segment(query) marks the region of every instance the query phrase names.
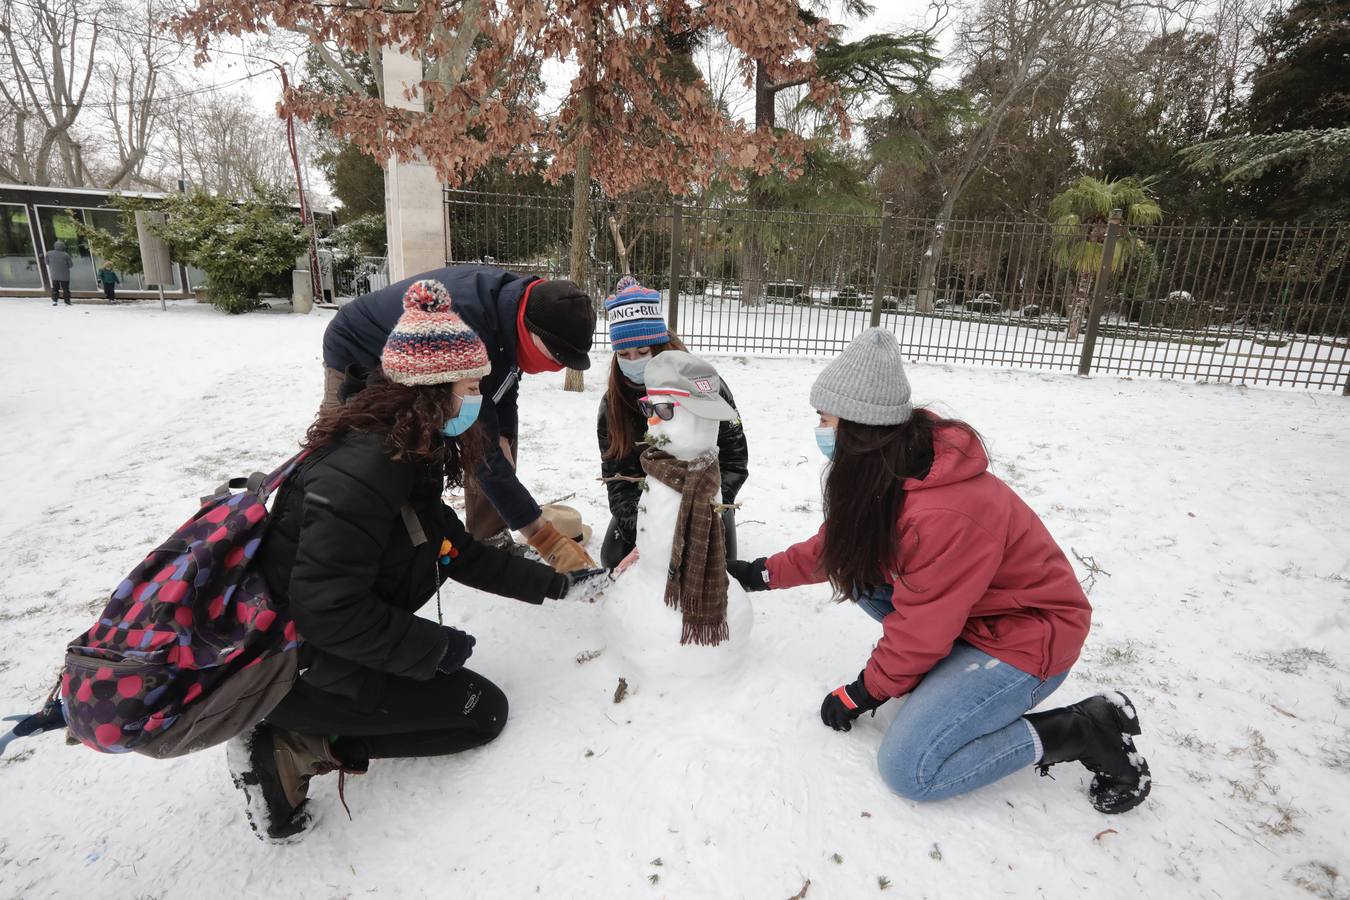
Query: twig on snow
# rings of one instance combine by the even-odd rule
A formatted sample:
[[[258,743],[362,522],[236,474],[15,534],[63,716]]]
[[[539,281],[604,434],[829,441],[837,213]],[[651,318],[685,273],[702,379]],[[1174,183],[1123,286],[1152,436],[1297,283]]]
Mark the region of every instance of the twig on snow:
[[[787,899],[789,900],[804,900],[811,884],[810,879],[805,879],[800,891]]]
[[[1094,586],[1098,575],[1111,576],[1110,572],[1098,565],[1094,557],[1081,555],[1075,548],[1071,547],[1071,551],[1076,559],[1085,567],[1088,573],[1087,577],[1079,581],[1086,593],[1090,594]]]
[[[1219,819],[1215,818],[1214,821],[1238,837],[1245,837],[1251,840],[1273,855],[1275,855],[1271,849],[1259,840],[1250,835],[1244,835],[1238,832]]]

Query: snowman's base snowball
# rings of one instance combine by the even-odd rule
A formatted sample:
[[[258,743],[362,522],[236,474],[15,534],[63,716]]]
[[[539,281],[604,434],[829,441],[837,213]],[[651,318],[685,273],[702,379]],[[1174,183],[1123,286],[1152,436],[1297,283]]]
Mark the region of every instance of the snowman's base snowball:
[[[748,595],[734,581],[729,585],[728,606],[728,639],[715,646],[680,644],[683,623],[680,612],[664,603],[665,579],[643,568],[635,567],[618,579],[601,600],[601,627],[607,655],[613,663],[620,665],[631,683],[657,687],[690,680],[695,681],[724,677],[743,664],[753,617]]]

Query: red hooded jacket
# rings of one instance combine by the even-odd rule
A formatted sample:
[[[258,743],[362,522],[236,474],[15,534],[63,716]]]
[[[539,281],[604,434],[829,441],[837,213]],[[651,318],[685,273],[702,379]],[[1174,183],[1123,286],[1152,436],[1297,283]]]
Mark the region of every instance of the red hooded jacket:
[[[949,652],[958,638],[1010,665],[1043,679],[1067,671],[1077,658],[1090,626],[1091,608],[1066,557],[1035,513],[1004,483],[988,471],[988,458],[977,437],[961,428],[946,427],[935,434],[935,458],[928,476],[921,480],[905,479],[906,495],[899,521],[899,573],[892,579],[894,612],[883,619],[883,634],[864,671],[864,682],[872,696],[883,699],[905,695]],[[817,535],[767,559],[770,587],[785,588],[826,581],[819,567],[824,527]]]

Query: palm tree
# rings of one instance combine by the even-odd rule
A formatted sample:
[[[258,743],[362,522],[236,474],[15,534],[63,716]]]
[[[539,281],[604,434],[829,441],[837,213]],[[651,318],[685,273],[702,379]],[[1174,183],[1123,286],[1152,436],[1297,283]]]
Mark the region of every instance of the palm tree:
[[[1151,182],[1133,176],[1115,180],[1083,176],[1054,199],[1050,207],[1050,214],[1056,224],[1054,257],[1057,264],[1079,274],[1067,314],[1069,318],[1067,338],[1076,341],[1085,317],[1097,274],[1101,267],[1110,213],[1114,209],[1122,209],[1125,228],[1117,237],[1111,263],[1111,271],[1117,271],[1145,245],[1129,228],[1156,224],[1162,219],[1162,209],[1149,193]]]

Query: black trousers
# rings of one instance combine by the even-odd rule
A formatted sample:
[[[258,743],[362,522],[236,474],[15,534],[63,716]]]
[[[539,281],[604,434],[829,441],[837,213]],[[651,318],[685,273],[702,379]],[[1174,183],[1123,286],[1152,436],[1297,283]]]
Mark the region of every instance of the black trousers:
[[[64,300],[67,304],[71,304],[71,299],[70,284],[69,280],[62,281],[52,280],[52,298],[53,304],[57,303],[59,294],[63,295]]]
[[[339,759],[359,766],[370,759],[449,755],[488,743],[501,733],[508,715],[508,702],[503,692],[493,683],[468,668],[449,674],[439,674],[425,682],[389,675],[372,711],[363,713],[354,699],[317,689],[301,680],[266,719],[271,725],[290,731],[328,736]]]
[[[109,302],[115,302],[116,299],[115,292],[116,287],[115,282],[105,282],[102,286],[104,291],[105,297]]]
[[[601,552],[600,565],[612,569],[627,556],[635,546],[635,534],[625,532],[617,518],[612,517],[606,530]],[[726,550],[728,560],[737,559],[736,551],[737,547],[734,509],[724,509],[721,514],[724,526]]]

